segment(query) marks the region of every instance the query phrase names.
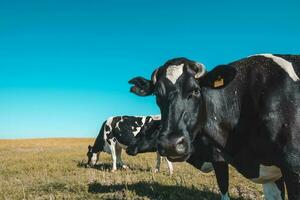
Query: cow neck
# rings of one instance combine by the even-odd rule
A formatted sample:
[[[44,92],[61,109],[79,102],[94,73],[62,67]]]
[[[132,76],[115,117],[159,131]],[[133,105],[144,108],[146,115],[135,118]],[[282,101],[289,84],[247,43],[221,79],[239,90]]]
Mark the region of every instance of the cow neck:
[[[209,134],[206,130],[205,132],[205,125],[203,125],[207,123],[207,106],[206,108],[207,103],[205,98],[204,97],[204,92],[206,89],[205,90],[202,86],[201,89],[201,99],[203,103],[203,108],[199,110],[202,110],[200,114],[200,124],[202,124],[201,130],[202,134],[203,134],[212,141],[215,146],[223,152],[225,151],[225,145],[227,145],[223,142],[225,144],[222,144],[221,140],[225,140],[226,139],[224,135],[223,137],[223,134],[219,134],[216,132],[218,132],[216,129],[214,135]]]
[[[103,150],[104,144],[104,142],[103,135],[99,135],[96,139],[96,141],[94,143],[92,150],[93,153],[97,153]]]
[[[214,103],[206,101],[206,99],[204,96],[206,92],[206,91],[211,92],[220,92],[218,91],[210,91],[210,89],[205,88],[201,87],[201,99],[203,103],[200,115],[201,132],[214,143],[216,147],[225,152],[225,148],[229,131],[229,130],[225,132],[224,128],[221,131],[219,124],[219,123],[221,123],[216,120],[220,120],[221,116],[214,113],[213,112],[214,116],[210,116],[209,119],[207,114],[211,112],[207,109],[208,102],[210,106],[215,104]],[[206,127],[209,126],[210,128]]]

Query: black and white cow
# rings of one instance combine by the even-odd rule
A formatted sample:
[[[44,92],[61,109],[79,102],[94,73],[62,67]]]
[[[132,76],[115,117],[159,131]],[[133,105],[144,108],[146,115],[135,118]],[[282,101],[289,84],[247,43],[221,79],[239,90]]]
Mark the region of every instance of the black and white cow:
[[[112,155],[113,164],[112,171],[117,170],[117,164],[125,169],[128,168],[123,162],[121,158],[121,153],[122,149],[126,149],[130,144],[135,142],[136,137],[140,137],[144,134],[149,134],[148,132],[154,131],[158,131],[160,127],[160,123],[155,123],[160,121],[160,116],[158,115],[156,116],[138,116],[140,117],[132,116],[118,116],[109,118],[103,123],[99,133],[95,141],[93,146],[89,145],[87,154],[88,160],[88,165],[93,166],[98,163],[99,159],[100,152],[104,152],[109,153]],[[157,160],[155,172],[158,172],[160,168],[161,157],[157,151]],[[166,159],[169,169],[170,174],[174,173],[173,172],[173,167],[171,162]],[[141,151],[137,153],[149,152],[147,151]]]
[[[146,96],[154,93],[162,115],[162,127],[159,134],[158,150],[162,155],[166,156],[172,161],[184,161],[197,152],[196,148],[203,145],[195,140],[195,138],[205,136],[211,141],[215,149],[220,152],[223,158],[247,178],[258,183],[271,183],[283,177],[288,193],[289,199],[300,200],[300,83],[299,79],[300,69],[300,56],[290,55],[259,54],[225,65],[218,66],[210,72],[206,73],[202,64],[184,58],[174,59],[169,61],[155,71],[152,75],[152,80],[148,80],[141,77],[134,78],[129,82],[135,85],[130,89],[135,95]],[[269,187],[271,199],[280,199],[280,192],[274,187]]]

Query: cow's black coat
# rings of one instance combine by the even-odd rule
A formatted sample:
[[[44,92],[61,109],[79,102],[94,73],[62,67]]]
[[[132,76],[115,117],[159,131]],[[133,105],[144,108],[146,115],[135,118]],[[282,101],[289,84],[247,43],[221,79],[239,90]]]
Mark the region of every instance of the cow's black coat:
[[[162,128],[159,135],[159,149],[161,154],[167,156],[172,160],[183,161],[190,157],[199,143],[195,141],[196,136],[206,136],[212,143],[215,148],[220,150],[224,159],[231,164],[247,178],[258,178],[260,165],[268,166],[272,165],[280,168],[287,187],[289,199],[300,199],[300,82],[293,80],[273,59],[259,55],[237,61],[225,66],[220,66],[198,79],[194,78],[196,66],[195,62],[183,58],[171,60],[161,67],[154,73],[156,82],[151,81],[141,78],[130,80],[134,85],[130,91],[142,96],[154,93],[162,115]],[[184,71],[174,85],[166,78],[166,69],[171,65],[176,65],[184,63]],[[300,56],[288,55],[273,55],[291,63],[296,74],[300,77]]]

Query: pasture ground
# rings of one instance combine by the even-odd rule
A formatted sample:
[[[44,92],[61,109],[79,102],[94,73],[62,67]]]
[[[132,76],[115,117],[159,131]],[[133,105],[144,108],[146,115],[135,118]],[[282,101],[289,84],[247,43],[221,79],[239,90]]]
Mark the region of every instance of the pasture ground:
[[[215,178],[214,173],[204,174],[186,163],[174,163],[174,175],[169,177],[166,162],[162,161],[161,172],[157,174],[152,173],[156,160],[156,153],[151,153],[141,154],[135,157],[128,156],[123,152],[123,161],[131,168],[111,173],[111,159],[110,155],[103,153],[99,156],[103,164],[95,168],[85,168],[86,156],[87,148],[88,144],[93,144],[93,139],[29,139],[25,140],[0,140],[0,199],[7,200],[27,200],[31,199],[40,200],[46,199],[50,200],[59,199],[138,199],[188,200],[190,199],[205,200],[210,200],[219,199],[219,193]],[[230,194],[233,199],[251,199],[256,200],[263,199],[262,186],[254,184],[240,176],[232,167],[230,170]]]

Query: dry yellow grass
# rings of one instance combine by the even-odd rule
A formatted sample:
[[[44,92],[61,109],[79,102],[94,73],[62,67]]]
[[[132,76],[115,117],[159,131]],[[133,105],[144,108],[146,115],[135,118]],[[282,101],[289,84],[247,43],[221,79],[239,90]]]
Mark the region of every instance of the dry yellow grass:
[[[86,160],[86,153],[88,144],[92,144],[94,139],[33,139],[29,140],[0,140],[0,199],[11,200],[26,199],[35,199],[39,200],[46,199],[170,199],[174,200],[179,199],[219,199],[219,193],[213,173],[207,174],[203,174],[193,167],[186,163],[174,163],[175,172],[172,177],[168,176],[168,170],[165,162],[162,162],[161,174],[154,174],[151,172],[155,165],[155,153],[142,154],[135,157],[128,156],[123,152],[123,160],[130,166],[130,170],[123,170],[112,173],[109,171],[111,167],[111,160],[110,155],[103,153],[100,158],[103,165],[97,168],[85,168],[83,164]],[[230,192],[232,199],[262,199],[262,187],[252,183],[241,177],[235,170],[230,169]]]

